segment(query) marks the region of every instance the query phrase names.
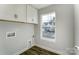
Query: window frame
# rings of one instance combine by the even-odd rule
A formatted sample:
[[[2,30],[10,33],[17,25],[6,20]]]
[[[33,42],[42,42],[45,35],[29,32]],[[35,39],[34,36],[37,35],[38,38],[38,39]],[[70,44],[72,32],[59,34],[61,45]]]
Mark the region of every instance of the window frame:
[[[47,40],[45,41],[55,42],[56,40],[56,27],[55,30],[55,38],[54,39],[52,38],[53,39],[48,38],[44,38],[42,35],[42,16],[45,15],[49,15],[54,13],[55,15],[55,28],[56,26],[56,13],[54,12],[50,12],[52,13],[41,14],[40,17],[40,36],[41,40]]]

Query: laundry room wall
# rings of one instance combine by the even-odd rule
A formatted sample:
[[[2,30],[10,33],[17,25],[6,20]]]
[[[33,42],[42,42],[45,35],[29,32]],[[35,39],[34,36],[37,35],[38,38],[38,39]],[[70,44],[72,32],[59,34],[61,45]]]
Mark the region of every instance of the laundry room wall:
[[[40,9],[38,14],[39,16],[39,24],[35,26],[35,30],[36,36],[35,41],[37,46],[39,46],[49,50],[60,54],[69,54],[70,50],[67,50],[73,48],[74,44],[74,31],[73,33],[74,29],[74,8],[72,4],[57,4],[59,5],[56,4],[54,5],[53,5]],[[49,41],[41,39],[40,36],[40,25],[41,17],[40,16],[44,14],[51,13],[51,12],[55,12],[56,14],[56,38],[55,42],[51,41],[51,42],[48,40]]]
[[[18,52],[18,54],[24,51],[25,50],[26,50],[32,46],[30,44],[27,43],[30,41],[32,41],[33,37],[34,31],[34,25],[32,24],[16,23],[12,22],[6,22],[0,21],[0,43],[1,41],[0,45],[0,49],[1,47],[0,52],[1,54],[9,54],[9,55],[13,54],[17,54]],[[7,36],[8,33],[12,33],[15,32],[15,36],[11,37],[7,37]],[[32,44],[34,42],[30,43]],[[27,46],[29,45],[30,45],[31,46]],[[1,53],[1,52],[2,52],[3,53]]]

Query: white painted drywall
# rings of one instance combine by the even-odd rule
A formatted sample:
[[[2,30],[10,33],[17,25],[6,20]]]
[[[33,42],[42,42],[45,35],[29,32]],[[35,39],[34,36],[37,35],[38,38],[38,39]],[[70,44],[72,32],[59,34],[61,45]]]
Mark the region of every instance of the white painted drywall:
[[[52,51],[56,50],[54,51],[57,52],[57,51],[61,53],[59,54],[69,54],[67,50],[73,47],[74,46],[73,43],[74,38],[73,33],[74,29],[73,28],[75,27],[73,27],[74,13],[73,15],[74,12],[73,5],[67,5],[69,4],[65,5],[67,4],[62,4],[60,5],[52,5],[49,7],[43,8],[39,10],[39,15],[38,13],[39,17],[39,24],[37,25],[35,25],[35,35],[36,33],[35,38],[36,36],[35,41],[37,46],[38,44],[38,46],[46,48]],[[51,42],[41,39],[40,38],[40,15],[45,14],[50,12],[54,12],[55,10],[56,14],[56,41],[55,42]]]
[[[20,23],[8,22],[4,22],[0,21],[0,54],[5,54],[9,55],[18,53],[19,52],[24,49],[28,49],[28,45],[27,42],[28,40],[32,40],[32,38],[34,30],[34,25],[32,24],[26,24]],[[16,37],[8,38],[6,36],[7,31],[8,32],[16,32]]]
[[[52,6],[45,8],[39,10],[39,24],[37,25],[35,25],[35,34],[36,34],[35,37],[36,37],[35,40],[36,45],[46,48],[52,51],[55,50],[61,52],[65,52],[62,54],[68,54],[66,51],[67,48],[72,48],[73,46],[73,37],[74,39],[73,32],[73,27],[74,29],[73,24],[74,17],[73,13],[74,13],[73,9],[73,5],[52,5]],[[13,54],[17,53],[23,49],[24,49],[26,48],[27,50],[27,40],[30,40],[32,37],[33,32],[32,34],[34,28],[33,28],[34,26],[31,24],[16,23],[8,22],[4,22],[0,21],[0,54]],[[43,14],[50,12],[52,12],[55,11],[56,13],[56,28],[57,26],[56,31],[56,42],[50,42],[40,39],[40,26],[39,26],[40,24],[40,15]],[[16,37],[14,38],[6,38],[6,32],[13,32],[15,31],[16,33]]]
[[[5,28],[3,23],[1,21],[0,23],[0,55],[3,54],[7,53],[6,52],[5,49],[4,45],[5,46],[3,41],[5,40],[5,36],[4,38],[5,34]]]
[[[74,7],[74,9],[75,13],[74,11],[75,17],[75,22],[74,20],[75,24],[75,28],[74,26],[75,30],[75,42],[74,42],[76,47],[77,45],[79,48],[79,4],[75,4]],[[78,54],[79,56],[79,51],[78,49],[76,54]]]
[[[75,17],[75,40],[76,38],[75,44],[79,46],[79,5],[77,4],[75,5],[74,5]]]

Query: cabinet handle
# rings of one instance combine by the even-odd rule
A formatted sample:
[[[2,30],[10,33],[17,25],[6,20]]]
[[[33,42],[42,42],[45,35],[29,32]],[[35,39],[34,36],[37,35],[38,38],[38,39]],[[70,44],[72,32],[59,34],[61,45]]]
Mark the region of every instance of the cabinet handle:
[[[15,19],[19,17],[18,16],[16,13],[14,16]]]

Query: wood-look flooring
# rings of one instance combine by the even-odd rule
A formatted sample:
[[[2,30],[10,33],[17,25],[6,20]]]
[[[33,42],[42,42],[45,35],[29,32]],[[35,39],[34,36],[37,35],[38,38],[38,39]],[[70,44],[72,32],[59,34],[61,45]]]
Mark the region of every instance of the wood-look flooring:
[[[21,55],[59,55],[56,53],[54,53],[44,49],[36,46],[33,46],[33,47],[26,51],[20,54]]]

